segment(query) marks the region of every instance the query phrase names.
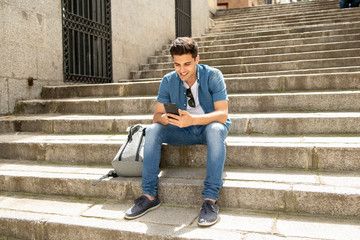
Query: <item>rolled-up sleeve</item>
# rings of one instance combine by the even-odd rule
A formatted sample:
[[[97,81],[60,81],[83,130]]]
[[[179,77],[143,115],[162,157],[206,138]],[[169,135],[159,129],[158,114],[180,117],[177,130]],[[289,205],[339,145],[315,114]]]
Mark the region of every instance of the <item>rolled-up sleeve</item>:
[[[213,102],[225,100],[229,100],[227,95],[226,86],[225,82],[224,81],[223,74],[220,72],[222,71],[216,70],[218,71],[214,71],[213,75],[210,77],[210,81],[209,84],[212,95]]]
[[[169,85],[168,78],[165,76],[162,80],[160,85],[157,100],[160,103],[166,104],[164,103],[170,103],[170,98]]]

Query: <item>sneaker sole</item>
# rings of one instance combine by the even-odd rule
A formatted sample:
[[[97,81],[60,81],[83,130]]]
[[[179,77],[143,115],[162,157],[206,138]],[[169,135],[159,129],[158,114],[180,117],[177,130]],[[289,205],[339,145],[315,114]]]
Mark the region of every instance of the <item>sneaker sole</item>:
[[[126,219],[130,220],[138,218],[144,215],[148,212],[157,208],[160,207],[161,203],[159,203],[159,204],[153,207],[148,209],[144,212],[138,215],[134,216],[124,216],[124,219]]]
[[[204,227],[208,227],[213,225],[217,223],[220,219],[220,216],[218,216],[216,220],[214,222],[208,223],[199,223],[198,221],[198,226]]]

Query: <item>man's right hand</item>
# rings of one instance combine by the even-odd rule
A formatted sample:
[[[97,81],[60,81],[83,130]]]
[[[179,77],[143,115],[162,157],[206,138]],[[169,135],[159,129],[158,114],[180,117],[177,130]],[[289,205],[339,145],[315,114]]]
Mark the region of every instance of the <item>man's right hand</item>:
[[[163,125],[168,125],[169,123],[169,119],[166,113],[163,113],[160,118],[160,122],[159,123]]]

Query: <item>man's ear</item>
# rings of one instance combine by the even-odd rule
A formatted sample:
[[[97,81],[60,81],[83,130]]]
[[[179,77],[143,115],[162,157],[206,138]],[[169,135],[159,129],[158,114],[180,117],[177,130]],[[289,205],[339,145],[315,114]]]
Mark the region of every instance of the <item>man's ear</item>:
[[[199,55],[197,55],[197,57],[195,59],[195,63],[198,64],[199,60]]]

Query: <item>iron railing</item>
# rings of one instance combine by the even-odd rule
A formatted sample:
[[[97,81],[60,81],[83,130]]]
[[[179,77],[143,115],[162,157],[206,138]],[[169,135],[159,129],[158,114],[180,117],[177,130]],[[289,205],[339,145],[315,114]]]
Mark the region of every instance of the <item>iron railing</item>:
[[[110,0],[62,0],[63,37],[64,82],[104,83],[112,82],[112,58],[111,35],[111,23]]]

